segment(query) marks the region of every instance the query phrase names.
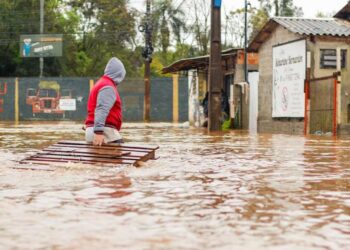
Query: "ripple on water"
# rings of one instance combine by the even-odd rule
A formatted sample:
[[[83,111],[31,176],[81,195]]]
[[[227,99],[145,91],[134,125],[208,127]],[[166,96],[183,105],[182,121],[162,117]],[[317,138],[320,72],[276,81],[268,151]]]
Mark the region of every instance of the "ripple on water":
[[[350,244],[350,162],[347,156],[350,151],[350,141],[345,139],[335,140],[328,138],[279,135],[252,135],[242,132],[230,132],[210,134],[203,130],[165,124],[126,124],[122,132],[127,141],[147,143],[160,145],[159,160],[148,162],[144,168],[135,168],[131,166],[104,167],[75,164],[59,166],[53,171],[26,171],[15,169],[16,161],[50,144],[63,139],[84,139],[78,123],[25,123],[16,125],[7,124],[0,129],[1,162],[0,175],[0,241],[4,248],[94,249],[98,248],[117,249],[347,249]]]

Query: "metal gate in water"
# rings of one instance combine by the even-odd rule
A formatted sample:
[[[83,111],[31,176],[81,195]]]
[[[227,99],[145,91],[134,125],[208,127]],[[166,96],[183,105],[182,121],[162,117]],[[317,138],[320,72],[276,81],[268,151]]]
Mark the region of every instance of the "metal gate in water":
[[[308,134],[324,134],[331,133],[334,137],[337,133],[337,92],[338,76],[340,76],[340,71],[333,74],[334,75],[323,77],[310,79],[305,81],[305,108],[304,131],[305,135]]]

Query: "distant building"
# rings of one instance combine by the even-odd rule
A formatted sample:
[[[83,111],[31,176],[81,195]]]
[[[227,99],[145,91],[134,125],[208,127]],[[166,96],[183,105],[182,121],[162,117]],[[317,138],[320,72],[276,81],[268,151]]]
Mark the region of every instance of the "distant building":
[[[270,19],[250,43],[248,51],[258,53],[259,57],[258,110],[258,132],[286,133],[291,134],[304,134],[305,125],[304,114],[308,114],[307,129],[309,133],[323,133],[330,132],[333,104],[332,80],[321,80],[322,77],[331,76],[334,72],[341,71],[341,84],[337,84],[341,90],[337,96],[338,100],[338,108],[337,121],[338,133],[345,134],[350,132],[350,8],[350,2],[332,18],[317,18],[313,19],[288,17],[275,17]],[[311,81],[310,100],[310,105],[305,113],[304,79]],[[316,81],[311,79],[321,79]]]
[[[230,49],[222,51],[223,86],[221,87],[229,98],[230,106],[230,117],[237,128],[247,129],[249,125],[248,108],[249,110],[248,95],[249,97],[248,88],[244,91],[245,87],[244,83],[244,56],[243,49]],[[197,57],[181,59],[162,69],[163,74],[169,73],[176,74],[184,74],[188,75],[189,85],[189,120],[191,125],[201,126],[205,119],[201,104],[208,90],[208,81],[209,55]],[[258,58],[256,53],[248,53],[248,70],[252,72],[258,70]]]

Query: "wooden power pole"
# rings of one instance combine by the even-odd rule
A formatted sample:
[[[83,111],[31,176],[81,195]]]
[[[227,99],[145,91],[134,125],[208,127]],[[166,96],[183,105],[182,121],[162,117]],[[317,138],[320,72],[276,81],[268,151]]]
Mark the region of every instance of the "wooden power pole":
[[[221,50],[221,0],[212,0],[211,13],[211,43],[210,50],[209,73],[209,94],[208,117],[208,131],[216,131],[221,130],[221,124],[220,120],[221,114],[221,99],[222,79]]]
[[[249,4],[247,0],[245,0],[245,4],[244,21],[244,78],[245,82],[248,82],[248,64],[247,45],[247,37],[248,33],[247,16],[248,6]]]
[[[44,0],[40,0],[40,34],[43,34],[44,32]],[[40,77],[43,77],[44,60],[44,59],[42,55],[39,59],[40,75]]]
[[[150,119],[150,104],[151,100],[150,95],[151,95],[150,78],[151,69],[150,71],[150,65],[152,61],[152,55],[153,51],[152,42],[152,34],[151,13],[150,14],[151,6],[151,0],[146,0],[146,21],[144,25],[145,26],[140,26],[140,31],[144,31],[145,33],[145,48],[143,49],[143,53],[142,53],[145,60],[144,82],[145,83],[144,104],[144,121],[149,123]]]

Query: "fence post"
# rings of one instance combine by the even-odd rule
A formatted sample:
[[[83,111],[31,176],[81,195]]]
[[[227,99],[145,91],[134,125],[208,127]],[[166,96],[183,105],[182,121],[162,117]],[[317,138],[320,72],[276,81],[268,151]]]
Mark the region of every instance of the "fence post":
[[[92,79],[91,78],[89,82],[90,90],[91,91],[94,86],[94,80]]]
[[[338,101],[337,98],[338,93],[337,89],[338,79],[337,81],[337,76],[335,76],[334,79],[334,92],[333,105],[334,109],[333,116],[333,136],[336,136],[337,132],[337,101]]]
[[[173,122],[179,122],[179,78],[178,74],[173,74]]]
[[[307,135],[308,133],[308,124],[309,120],[308,118],[309,102],[309,81],[307,80],[305,80],[305,100],[304,117],[304,135]]]
[[[15,122],[17,123],[19,120],[19,82],[18,78],[15,78],[15,100],[14,98],[15,104],[14,102],[15,111],[14,109],[15,115]]]
[[[342,98],[341,93],[341,84],[339,84],[337,87],[337,124],[339,124],[341,123],[341,119],[342,107],[341,102]],[[336,56],[337,60],[336,63],[337,75],[336,80],[340,83],[341,83],[341,48],[337,47],[336,50]]]

